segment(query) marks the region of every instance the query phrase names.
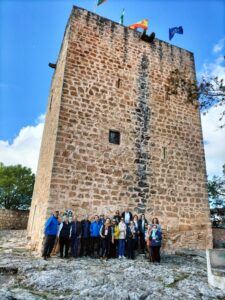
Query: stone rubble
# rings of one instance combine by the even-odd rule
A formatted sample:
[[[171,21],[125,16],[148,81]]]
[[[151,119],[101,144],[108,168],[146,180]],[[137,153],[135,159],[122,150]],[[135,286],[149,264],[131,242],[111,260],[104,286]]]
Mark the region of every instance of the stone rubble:
[[[102,261],[98,259],[84,258],[64,260],[54,257],[46,261],[26,249],[26,231],[0,231],[0,300],[40,300],[44,299],[55,300],[61,299],[66,300],[100,299],[125,300],[147,300],[200,299],[204,300],[219,299],[225,299],[225,291],[209,287],[207,281],[206,259],[203,253],[186,253],[174,255],[169,255],[163,254],[161,264],[153,264],[148,262],[143,256],[139,255],[136,260],[123,260],[113,259],[106,261]]]

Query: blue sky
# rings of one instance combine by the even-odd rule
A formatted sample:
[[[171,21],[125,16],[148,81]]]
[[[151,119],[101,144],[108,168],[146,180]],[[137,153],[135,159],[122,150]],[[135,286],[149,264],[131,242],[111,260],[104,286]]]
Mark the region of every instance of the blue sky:
[[[173,0],[109,0],[97,8],[93,0],[72,1],[68,0],[61,1],[39,0],[16,1],[6,0],[0,0],[0,141],[6,141],[10,144],[18,135],[21,129],[27,126],[36,126],[40,120],[39,116],[45,113],[53,70],[48,67],[48,62],[56,62],[66,24],[73,4],[95,12],[100,15],[118,22],[123,8],[125,8],[125,16],[124,25],[128,25],[145,18],[149,18],[149,32],[154,31],[159,39],[168,41],[168,28],[182,25],[184,29],[184,35],[175,35],[171,43],[194,52],[197,72],[201,72],[204,65],[211,68],[218,58],[217,51],[213,52],[213,48],[225,35],[225,0]]]

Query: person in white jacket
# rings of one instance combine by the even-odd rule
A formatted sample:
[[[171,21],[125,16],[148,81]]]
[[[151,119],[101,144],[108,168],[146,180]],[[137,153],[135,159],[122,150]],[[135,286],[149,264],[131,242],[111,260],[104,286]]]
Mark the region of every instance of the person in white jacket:
[[[125,258],[125,246],[126,230],[126,225],[123,218],[121,218],[121,220],[119,224],[119,235],[118,242],[119,240],[118,249],[119,259],[124,258]]]

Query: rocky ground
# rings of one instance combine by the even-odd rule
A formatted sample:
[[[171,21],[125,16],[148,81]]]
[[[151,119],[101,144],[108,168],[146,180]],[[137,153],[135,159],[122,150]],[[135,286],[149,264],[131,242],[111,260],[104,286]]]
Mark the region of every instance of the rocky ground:
[[[26,244],[25,231],[0,231],[0,300],[25,300],[48,299],[53,300],[60,299],[67,300],[88,299],[125,299],[129,300],[138,299],[161,299],[169,300],[176,299],[202,299],[206,300],[211,299],[225,299],[225,291],[209,287],[207,281],[206,260],[204,255],[189,253],[184,254],[163,256],[161,265],[151,264],[140,255],[136,261],[124,260],[113,260],[103,261],[89,258],[73,260],[75,259],[62,260],[56,257],[46,261],[37,257],[26,249]]]

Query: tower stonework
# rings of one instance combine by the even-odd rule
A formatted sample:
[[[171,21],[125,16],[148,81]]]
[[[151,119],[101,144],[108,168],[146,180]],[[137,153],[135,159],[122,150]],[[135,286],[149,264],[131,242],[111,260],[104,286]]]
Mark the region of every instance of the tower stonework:
[[[32,248],[41,252],[44,224],[48,216],[55,210],[73,209],[80,218],[87,214],[92,215],[100,212],[112,217],[116,209],[122,211],[127,204],[134,213],[145,213],[150,221],[152,217],[158,217],[162,225],[164,248],[169,251],[180,248],[203,249],[212,247],[212,237],[207,192],[205,163],[200,114],[195,101],[190,101],[189,83],[195,81],[195,73],[194,58],[192,53],[156,39],[151,44],[143,41],[140,33],[80,8],[74,6],[66,29],[51,87],[35,185],[28,227],[28,233]],[[114,140],[109,141],[110,130]]]

